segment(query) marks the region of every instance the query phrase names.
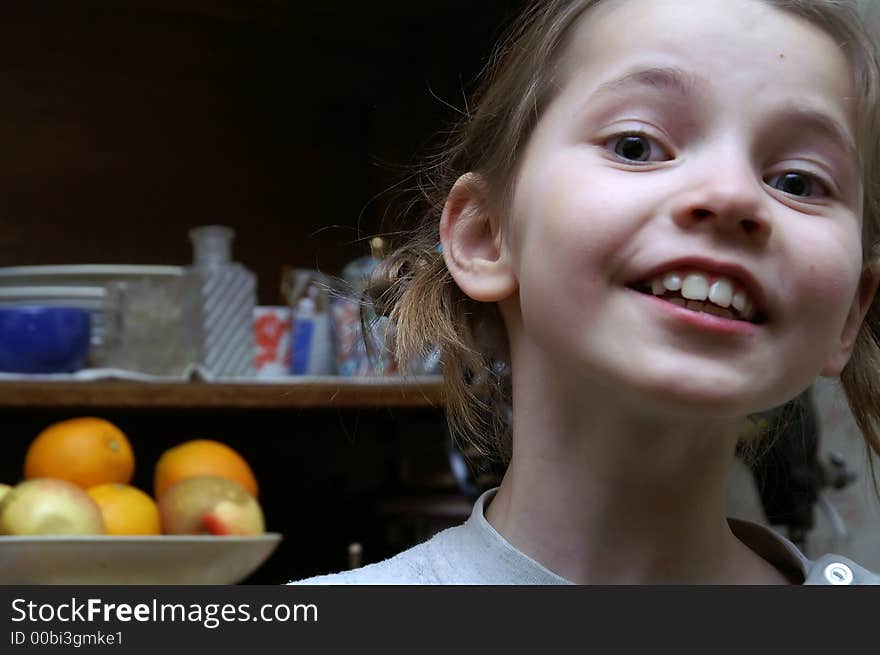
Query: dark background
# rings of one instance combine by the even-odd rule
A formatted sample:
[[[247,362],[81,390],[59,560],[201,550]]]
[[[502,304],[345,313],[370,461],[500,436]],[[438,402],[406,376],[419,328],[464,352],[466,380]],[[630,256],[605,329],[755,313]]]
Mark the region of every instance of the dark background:
[[[233,257],[258,274],[260,304],[279,304],[279,272],[285,264],[338,273],[348,260],[368,253],[367,242],[400,199],[390,190],[452,120],[473,80],[518,1],[476,3],[463,0],[299,3],[288,0],[87,0],[60,2],[15,0],[0,5],[0,266],[99,263],[187,265],[192,260],[187,231],[195,225],[224,224],[236,229]],[[114,422],[131,438],[138,461],[134,484],[150,491],[154,461],[164,449],[189,438],[208,437],[228,442],[246,457],[257,473],[268,529],[286,537],[276,554],[246,582],[271,584],[346,568],[348,543],[362,542],[365,562],[381,559],[424,537],[444,522],[456,523],[464,516],[425,517],[430,498],[457,498],[445,455],[442,410],[413,409],[166,411],[105,411],[94,407],[81,410],[3,410],[0,482],[17,482],[28,443],[48,424],[76,415],[98,415]],[[416,499],[404,509],[388,510],[383,501]]]
[[[448,105],[463,107],[463,92],[486,61],[492,43],[515,2],[472,3],[461,0],[366,2],[335,0],[310,3],[276,0],[97,1],[57,2],[15,0],[0,7],[0,74],[2,78],[0,256],[1,265],[86,263],[185,264],[191,263],[190,226],[223,223],[237,230],[233,256],[258,274],[260,304],[277,304],[279,270],[285,264],[338,273],[346,261],[363,254],[394,194],[389,191],[437,134],[457,115]]]

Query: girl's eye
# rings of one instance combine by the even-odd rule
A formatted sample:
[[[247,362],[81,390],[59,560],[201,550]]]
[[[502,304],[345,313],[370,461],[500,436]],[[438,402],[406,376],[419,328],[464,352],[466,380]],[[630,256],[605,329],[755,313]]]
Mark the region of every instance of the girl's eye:
[[[829,195],[827,190],[823,184],[817,180],[810,174],[797,171],[792,171],[771,177],[768,181],[769,185],[787,194],[799,197],[811,197],[817,195]]]
[[[609,146],[613,145],[614,154],[623,159],[633,162],[647,162],[664,160],[669,158],[664,149],[654,140],[642,134],[631,133],[615,136],[608,142]]]

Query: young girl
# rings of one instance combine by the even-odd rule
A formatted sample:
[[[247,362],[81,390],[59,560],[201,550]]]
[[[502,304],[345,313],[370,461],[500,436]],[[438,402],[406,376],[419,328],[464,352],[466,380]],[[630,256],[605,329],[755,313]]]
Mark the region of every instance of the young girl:
[[[544,0],[531,6],[492,59],[495,65],[442,165],[431,170],[442,198],[419,235],[383,262],[378,301],[396,326],[398,356],[404,361],[416,359],[437,342],[442,348],[451,424],[459,438],[508,464],[502,483],[480,496],[468,521],[381,563],[300,582],[313,584],[863,584],[880,578],[844,557],[830,554],[813,562],[768,528],[724,517],[725,484],[744,418],[784,404],[808,388],[817,376],[839,376],[870,451],[878,452],[880,369],[877,244],[880,222],[878,58],[853,6],[842,0]]]

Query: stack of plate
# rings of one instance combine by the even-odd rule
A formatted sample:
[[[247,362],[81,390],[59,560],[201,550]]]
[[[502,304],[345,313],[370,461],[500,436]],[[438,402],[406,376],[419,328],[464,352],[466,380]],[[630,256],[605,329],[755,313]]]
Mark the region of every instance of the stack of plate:
[[[107,349],[109,314],[112,310],[107,287],[113,282],[140,281],[145,279],[160,280],[172,280],[182,278],[186,273],[186,268],[171,266],[112,265],[59,265],[46,266],[0,267],[0,306],[21,305],[40,305],[85,308],[90,312],[92,324],[90,366],[112,365]]]

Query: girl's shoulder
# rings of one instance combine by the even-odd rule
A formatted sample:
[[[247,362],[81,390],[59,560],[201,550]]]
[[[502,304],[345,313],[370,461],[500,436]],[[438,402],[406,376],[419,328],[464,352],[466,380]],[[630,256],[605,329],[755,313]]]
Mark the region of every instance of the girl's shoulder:
[[[316,576],[297,581],[290,581],[288,585],[415,585],[439,583],[430,566],[430,562],[424,556],[423,543],[383,561],[367,565],[360,568]]]
[[[445,568],[442,554],[436,546],[442,532],[430,539],[382,561],[354,569],[310,577],[302,580],[289,582],[290,585],[422,585],[443,584],[445,581],[442,573]]]
[[[386,560],[357,569],[309,578],[292,584],[329,585],[507,585],[530,584],[571,584],[515,548],[500,536],[486,520],[483,514],[484,501],[495,489],[484,493],[475,503],[470,517],[462,524],[442,530],[426,541]]]
[[[727,521],[736,537],[753,551],[791,579],[800,581],[806,585],[880,585],[880,576],[845,556],[833,553],[826,554],[813,560],[805,556],[796,545],[776,531],[764,525],[730,517]]]
[[[827,554],[815,560],[808,560],[806,567],[804,584],[813,585],[880,585],[880,576],[846,557],[836,554]]]

